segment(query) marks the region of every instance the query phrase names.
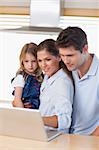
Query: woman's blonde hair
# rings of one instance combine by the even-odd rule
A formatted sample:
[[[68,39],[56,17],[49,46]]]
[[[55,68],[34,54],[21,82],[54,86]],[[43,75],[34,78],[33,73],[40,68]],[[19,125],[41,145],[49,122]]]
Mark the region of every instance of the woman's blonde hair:
[[[26,55],[26,53],[32,54],[37,60],[37,45],[36,44],[31,42],[32,43],[28,43],[24,45],[21,51],[19,58],[20,63],[20,67],[17,72],[16,75],[21,74],[22,74],[25,80],[27,79],[28,75],[25,71],[25,70],[24,66],[23,61]],[[38,67],[40,66],[38,66],[34,73],[37,78],[39,82],[42,82],[43,78],[41,69]]]

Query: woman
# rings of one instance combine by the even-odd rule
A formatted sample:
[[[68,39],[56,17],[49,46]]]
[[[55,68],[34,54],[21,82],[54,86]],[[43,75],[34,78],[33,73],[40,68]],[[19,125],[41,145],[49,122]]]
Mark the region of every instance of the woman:
[[[37,57],[38,63],[45,75],[44,80],[41,86],[40,95],[40,105],[39,109],[43,118],[44,123],[45,125],[64,132],[64,133],[68,133],[70,125],[71,125],[71,115],[72,111],[73,95],[74,91],[72,82],[70,74],[66,73],[66,70],[63,70],[62,67],[63,65],[60,58],[59,53],[55,45],[55,41],[51,39],[46,39],[48,40],[45,40],[38,45],[37,52]]]

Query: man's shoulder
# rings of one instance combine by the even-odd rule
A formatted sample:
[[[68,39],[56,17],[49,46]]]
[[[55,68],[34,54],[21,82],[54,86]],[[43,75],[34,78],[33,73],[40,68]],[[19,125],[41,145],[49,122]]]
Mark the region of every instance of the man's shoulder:
[[[92,63],[94,68],[96,68],[96,69],[99,73],[99,58],[94,54]]]
[[[95,60],[98,64],[99,62],[99,57],[95,54],[93,54],[93,60]]]

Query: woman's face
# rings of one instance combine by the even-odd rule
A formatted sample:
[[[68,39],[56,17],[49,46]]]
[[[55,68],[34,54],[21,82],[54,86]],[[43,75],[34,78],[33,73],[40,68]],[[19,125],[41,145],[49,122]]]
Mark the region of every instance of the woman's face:
[[[25,58],[23,60],[23,64],[25,69],[27,73],[32,74],[33,74],[36,69],[37,69],[38,65],[36,58],[31,54],[30,53],[26,53]]]
[[[50,77],[59,70],[59,63],[61,59],[59,58],[61,57],[56,56],[58,57],[54,56],[47,51],[45,50],[40,50],[42,51],[38,51],[37,54],[38,63],[40,67],[42,70],[42,72],[43,70],[45,74],[49,76],[47,77]]]

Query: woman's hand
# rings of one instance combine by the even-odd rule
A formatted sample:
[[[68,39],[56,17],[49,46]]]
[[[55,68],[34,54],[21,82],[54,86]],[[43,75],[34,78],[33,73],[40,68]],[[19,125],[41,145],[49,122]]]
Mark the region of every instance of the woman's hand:
[[[43,118],[44,125],[49,126],[54,128],[58,128],[58,118],[55,114],[54,116],[50,116],[46,117],[48,116],[44,117]]]
[[[99,136],[99,126],[97,126],[97,127],[93,133],[91,135],[95,136]]]

